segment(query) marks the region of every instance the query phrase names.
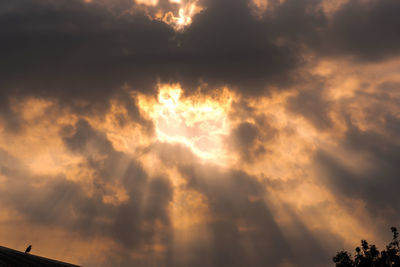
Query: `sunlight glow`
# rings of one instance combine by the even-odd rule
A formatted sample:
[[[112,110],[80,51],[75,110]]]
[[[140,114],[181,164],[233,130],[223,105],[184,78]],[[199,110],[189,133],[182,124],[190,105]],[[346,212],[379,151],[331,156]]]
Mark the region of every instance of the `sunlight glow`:
[[[184,28],[192,23],[192,17],[196,14],[198,13],[203,9],[196,4],[197,1],[186,3],[182,3],[182,1],[180,0],[173,0],[173,3],[178,4],[180,7],[178,11],[178,15],[176,17],[173,12],[169,11],[164,14],[161,20],[174,28],[175,30],[180,31],[184,29]]]
[[[156,6],[158,4],[158,0],[136,0],[134,1],[138,4],[141,4],[149,6]]]
[[[191,148],[193,152],[204,159],[214,159],[223,157],[225,153],[223,138],[229,134],[229,128],[227,112],[233,97],[226,91],[223,92],[215,98],[205,98],[199,95],[194,95],[187,97],[182,96],[183,92],[179,85],[161,85],[159,91],[157,102],[152,105],[146,104],[144,100],[139,101],[141,108],[147,112],[155,123],[157,136],[160,141],[172,143],[181,143]],[[148,107],[153,107],[150,111]]]

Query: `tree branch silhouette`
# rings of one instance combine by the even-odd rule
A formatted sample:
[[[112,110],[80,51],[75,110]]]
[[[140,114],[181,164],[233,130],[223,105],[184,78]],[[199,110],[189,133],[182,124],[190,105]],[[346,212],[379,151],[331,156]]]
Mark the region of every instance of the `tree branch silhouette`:
[[[369,245],[366,240],[361,240],[361,247],[356,247],[354,257],[348,252],[343,250],[338,252],[333,258],[333,261],[336,265],[336,267],[400,267],[400,252],[399,233],[396,227],[390,227],[393,234],[391,242],[387,245],[385,250],[379,251],[375,245]]]

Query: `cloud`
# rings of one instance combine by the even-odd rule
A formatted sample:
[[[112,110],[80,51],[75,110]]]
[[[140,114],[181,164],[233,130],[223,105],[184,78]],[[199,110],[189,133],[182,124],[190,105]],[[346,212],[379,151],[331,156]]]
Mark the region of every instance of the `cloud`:
[[[321,1],[285,1],[279,4],[272,1],[268,4],[275,7],[267,9],[261,19],[254,15],[246,0],[233,0],[201,1],[202,11],[193,17],[192,24],[180,33],[161,21],[149,19],[143,6],[121,0],[114,3],[106,1],[95,1],[88,3],[79,0],[51,2],[47,1],[18,1],[3,1],[3,11],[0,15],[2,37],[0,51],[3,59],[2,70],[4,77],[1,81],[4,117],[9,123],[9,127],[18,129],[18,117],[12,112],[8,102],[11,97],[37,96],[55,99],[79,113],[93,111],[99,113],[108,111],[110,99],[123,93],[125,89],[155,94],[158,82],[180,82],[187,92],[200,86],[204,89],[227,86],[246,96],[268,94],[272,87],[289,87],[300,83],[303,77],[298,71],[308,59],[304,55],[304,49],[319,56],[354,56],[365,61],[386,58],[398,53],[396,31],[399,21],[396,16],[398,7],[397,1],[350,1],[343,4],[330,18],[320,9]],[[156,8],[173,9],[175,5],[163,0]]]
[[[388,139],[380,134],[370,131],[363,131],[355,126],[351,126],[345,136],[340,145],[350,152],[363,155],[366,159],[364,164],[361,168],[366,170],[360,172],[359,170],[347,166],[330,155],[320,150],[316,155],[316,161],[324,171],[324,177],[332,189],[345,199],[347,198],[361,200],[366,203],[366,209],[372,216],[385,217],[391,220],[397,218],[400,211],[400,207],[396,200],[398,192],[397,191],[400,181],[398,178],[400,170],[395,163],[399,160],[399,144],[393,140]]]
[[[202,250],[198,257],[192,257],[190,262],[184,263],[196,266],[202,266],[206,264],[213,266],[227,265],[232,266],[240,266],[250,263],[254,266],[277,266],[290,263],[296,266],[323,266],[329,262],[327,252],[314,233],[311,232],[298,216],[294,210],[287,206],[286,209],[294,223],[289,226],[278,225],[274,214],[270,207],[268,195],[270,190],[276,191],[269,183],[261,182],[259,177],[252,176],[242,171],[233,168],[227,169],[221,168],[211,164],[201,164],[182,146],[176,145],[158,144],[153,149],[158,152],[164,164],[177,167],[179,171],[186,181],[185,190],[194,190],[205,196],[210,214],[209,218],[205,223],[212,234],[212,251]],[[330,245],[340,243],[335,236],[336,241],[328,240]],[[304,256],[316,251],[318,256],[312,257]],[[327,231],[326,236],[335,235]],[[274,183],[283,184],[279,180]],[[174,157],[169,156],[172,153]]]
[[[229,265],[232,266],[240,266],[250,262],[253,266],[278,265],[287,256],[288,245],[284,239],[266,206],[263,201],[263,191],[262,186],[252,177],[247,176],[245,173],[238,172],[222,173],[210,166],[198,167],[182,166],[181,170],[188,179],[188,186],[197,190],[206,196],[214,219],[209,223],[213,236],[215,245],[211,261],[213,266]]]
[[[115,151],[112,145],[105,135],[96,131],[87,121],[80,120],[73,127],[72,135],[64,138],[65,145],[73,152],[83,156],[85,160],[81,168],[93,173],[92,181],[76,181],[67,179],[63,174],[52,177],[38,177],[30,173],[29,169],[5,151],[1,151],[2,160],[1,173],[5,178],[1,192],[1,201],[11,207],[24,216],[28,222],[36,225],[57,226],[82,235],[88,238],[100,236],[116,241],[124,248],[129,249],[135,247],[138,251],[154,244],[153,236],[157,233],[156,228],[163,226],[168,228],[170,224],[167,208],[172,197],[172,187],[167,177],[149,177],[139,162],[121,152]],[[119,192],[116,188],[124,191],[126,195],[125,199],[120,199]],[[89,190],[87,190],[87,182],[89,182]]]
[[[320,129],[325,129],[331,127],[332,123],[329,113],[331,109],[330,105],[331,105],[330,101],[324,95],[324,91],[325,87],[322,83],[319,88],[317,87],[315,88],[299,90],[298,94],[289,98],[287,102],[287,108],[295,114],[302,116],[309,121],[314,125]],[[319,82],[314,81],[312,86],[316,86]]]
[[[397,30],[400,25],[400,21],[397,15],[400,9],[400,5],[398,1],[393,0],[385,1],[370,0],[366,1],[356,0],[358,1],[349,1],[340,8],[334,15],[331,24],[323,35],[324,43],[321,47],[324,54],[353,56],[358,60],[366,62],[371,61],[380,61],[392,57],[400,52],[399,48],[400,40]]]
[[[256,160],[261,160],[268,152],[268,145],[272,140],[276,134],[277,130],[270,126],[264,117],[255,118],[255,123],[245,122],[240,123],[239,125],[232,130],[229,139],[229,143],[231,146],[231,150],[238,152],[240,156],[241,161],[250,163]]]
[[[139,6],[118,0],[112,7],[130,8],[135,12],[115,13],[109,6],[94,1],[89,4],[78,0],[53,3],[46,1],[6,1],[2,4],[5,8],[1,15],[2,46],[0,50],[4,59],[2,87],[6,97],[11,93],[56,97],[66,103],[77,106],[77,100],[86,100],[89,107],[98,101],[106,106],[107,100],[126,84],[135,89],[147,92],[154,92],[154,86],[159,80],[181,82],[186,89],[195,88],[205,82],[212,88],[227,85],[245,94],[265,94],[265,87],[273,85],[289,85],[298,78],[295,72],[304,60],[301,47],[305,45],[313,51],[321,51],[325,55],[355,55],[366,60],[379,58],[397,53],[398,41],[396,30],[399,22],[396,11],[399,7],[397,1],[349,1],[336,11],[330,21],[318,7],[321,1],[285,1],[269,11],[261,20],[254,16],[245,0],[226,1],[222,0],[200,2],[206,8],[193,18],[193,22],[185,31],[178,33],[166,24],[157,20],[150,20]]]
[[[144,92],[154,92],[157,81],[180,81],[187,89],[195,88],[205,82],[211,87],[228,85],[245,89],[241,92],[256,92],[268,83],[285,82],[290,78],[286,75],[298,62],[295,55],[286,47],[276,46],[267,38],[261,24],[251,15],[246,5],[246,1],[238,0],[232,2],[216,1],[207,2],[207,9],[194,17],[192,25],[184,32],[178,33],[162,22],[150,19],[139,9],[135,12],[116,16],[104,6],[95,2],[88,4],[78,0],[53,3],[46,1],[15,1],[2,3],[11,7],[1,14],[2,45],[0,49],[4,62],[2,70],[5,74],[1,84],[4,97],[32,95],[59,99],[61,104],[70,105],[77,110],[81,107],[93,108],[97,106],[107,109],[108,100],[117,93],[126,84],[131,88]]]
[[[104,256],[85,259],[89,266],[245,266],[324,266],[329,264],[331,254],[366,234],[377,238],[376,226],[398,222],[400,207],[397,202],[399,147],[399,70],[398,0],[342,1],[327,11],[327,1],[301,0],[269,1],[265,9],[256,11],[247,0],[203,0],[196,3],[204,9],[192,16],[190,25],[178,29],[162,21],[167,11],[178,12],[181,5],[164,0],[152,6],[126,0],[54,1],[3,0],[0,4],[0,50],[2,78],[0,82],[0,201],[22,226],[56,229],[77,235],[79,240],[102,240]],[[171,100],[168,87],[179,88],[179,97]],[[164,86],[167,90],[162,103],[157,102],[156,95]],[[11,225],[8,214],[0,213],[1,225]],[[364,219],[371,219],[371,225],[364,224]],[[69,250],[85,251],[80,247]]]

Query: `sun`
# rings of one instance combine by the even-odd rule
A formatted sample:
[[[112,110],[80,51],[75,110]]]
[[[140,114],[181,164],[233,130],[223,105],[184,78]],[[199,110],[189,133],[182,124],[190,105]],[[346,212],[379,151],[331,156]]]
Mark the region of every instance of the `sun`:
[[[230,132],[228,113],[229,108],[232,101],[232,95],[227,91],[222,90],[213,97],[206,97],[200,94],[195,94],[183,97],[183,91],[179,84],[165,84],[160,86],[157,101],[156,103],[140,104],[144,102],[139,100],[139,104],[143,107],[154,122],[158,141],[162,142],[175,143],[180,143],[190,148],[195,154],[204,159],[218,159],[220,160],[226,156],[224,141]]]
[[[197,14],[203,10],[203,8],[197,5],[197,1],[191,2],[183,3],[180,1],[173,2],[179,4],[180,8],[177,10],[178,14],[176,15],[171,11],[164,13],[160,13],[158,16],[160,20],[173,27],[175,30],[180,31],[184,30],[184,29],[192,23],[192,20],[193,16]]]

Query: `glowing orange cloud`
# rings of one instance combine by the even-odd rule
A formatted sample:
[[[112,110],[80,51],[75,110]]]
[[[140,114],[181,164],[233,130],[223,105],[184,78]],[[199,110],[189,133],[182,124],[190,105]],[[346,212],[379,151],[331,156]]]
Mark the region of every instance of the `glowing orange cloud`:
[[[160,7],[159,6],[158,0],[136,0],[136,3],[144,6],[149,8],[145,8],[150,19],[157,20],[161,21],[171,26],[177,31],[182,31],[188,26],[192,23],[192,18],[204,9],[199,5],[198,0],[170,0],[170,2],[174,8],[171,10],[166,10]]]
[[[189,147],[199,156],[205,159],[220,159],[224,158],[224,149],[223,138],[227,136],[230,130],[228,118],[228,110],[232,101],[233,95],[227,91],[222,91],[216,99],[203,97],[199,95],[186,98],[182,97],[183,92],[179,85],[161,85],[159,91],[157,102],[154,103],[144,97],[140,97],[139,104],[155,123],[157,136],[158,140],[171,143],[176,142],[183,144]]]

